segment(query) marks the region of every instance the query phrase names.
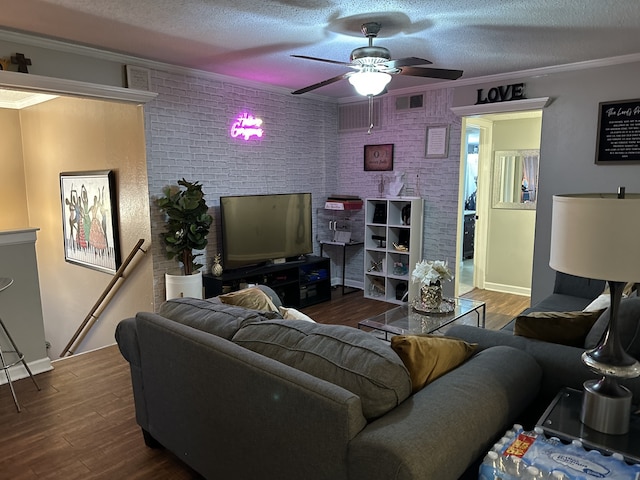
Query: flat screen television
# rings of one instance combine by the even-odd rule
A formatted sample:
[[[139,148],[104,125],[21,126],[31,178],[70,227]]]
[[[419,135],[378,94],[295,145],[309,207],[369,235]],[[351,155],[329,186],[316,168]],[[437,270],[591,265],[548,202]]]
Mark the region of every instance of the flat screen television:
[[[256,265],[276,260],[285,259],[290,260],[313,252],[312,225],[312,203],[311,193],[295,193],[291,194],[229,196],[220,196],[223,257],[224,268],[233,269],[248,265]]]

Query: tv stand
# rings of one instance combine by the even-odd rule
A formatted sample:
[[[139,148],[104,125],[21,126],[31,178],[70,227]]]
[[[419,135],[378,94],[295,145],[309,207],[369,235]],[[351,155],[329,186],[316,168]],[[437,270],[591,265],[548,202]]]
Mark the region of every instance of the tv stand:
[[[203,280],[206,299],[225,293],[238,290],[249,284],[259,284],[266,285],[273,289],[280,298],[284,306],[289,307],[301,308],[329,300],[331,296],[331,286],[330,259],[308,255],[305,259],[289,261],[285,263],[254,266],[225,271],[221,276],[217,277],[211,274],[203,274]]]

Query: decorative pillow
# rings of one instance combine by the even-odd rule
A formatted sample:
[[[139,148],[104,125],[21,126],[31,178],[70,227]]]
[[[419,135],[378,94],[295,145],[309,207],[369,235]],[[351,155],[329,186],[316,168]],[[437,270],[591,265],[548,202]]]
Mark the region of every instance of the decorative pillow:
[[[431,382],[460,365],[470,357],[476,349],[477,344],[471,344],[457,338],[433,335],[400,335],[391,337],[391,347],[401,359],[409,372],[411,380],[413,394]]]
[[[640,297],[635,296],[628,298],[622,298],[618,311],[618,332],[623,348],[632,356],[637,359],[640,359]],[[602,313],[589,332],[584,342],[584,348],[590,349],[596,347],[602,337],[608,326],[610,318],[610,308]]]
[[[602,312],[602,310],[590,312],[579,311],[569,312],[532,312],[528,314],[518,316],[515,323],[514,334],[547,342],[579,347],[584,344],[585,338]]]
[[[603,293],[600,295],[582,310],[584,311],[602,311],[610,306],[610,292],[608,284]],[[634,296],[638,296],[635,287],[636,283],[630,282],[625,285],[622,294],[623,298]]]
[[[595,299],[588,305],[583,309],[583,312],[593,312],[597,311],[601,312],[610,306],[610,293],[607,292],[600,295]]]
[[[354,328],[341,325],[331,325],[291,320],[273,320],[244,326],[237,332],[232,341],[249,349],[349,390],[360,397],[364,416],[368,419],[377,418],[394,408],[411,394],[411,381],[407,370],[400,359],[382,342],[371,334]]]
[[[269,318],[279,317],[279,314],[271,312],[261,312],[220,303],[217,298],[205,300],[185,297],[168,300],[160,306],[159,313],[163,317],[206,332],[211,333],[229,340],[244,324],[263,321]]]
[[[233,305],[250,309],[263,311],[278,312],[278,308],[274,304],[269,296],[264,291],[257,287],[248,288],[220,295],[217,298],[223,303]]]
[[[293,308],[289,307],[279,307],[279,312],[282,316],[283,319],[288,320],[302,320],[315,323],[315,321],[311,318],[305,314]]]

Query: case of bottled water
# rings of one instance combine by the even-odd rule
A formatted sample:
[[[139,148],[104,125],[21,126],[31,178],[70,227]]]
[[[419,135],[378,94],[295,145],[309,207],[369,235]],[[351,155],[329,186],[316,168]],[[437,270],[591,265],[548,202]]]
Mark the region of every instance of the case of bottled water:
[[[578,440],[567,445],[556,438],[547,438],[538,427],[533,431],[524,431],[521,425],[517,424],[501,438],[486,455],[480,467],[479,480],[513,480],[517,479],[534,480],[594,480],[598,479],[621,480],[640,480],[640,465],[626,463],[621,455],[604,455],[596,450],[586,450]]]

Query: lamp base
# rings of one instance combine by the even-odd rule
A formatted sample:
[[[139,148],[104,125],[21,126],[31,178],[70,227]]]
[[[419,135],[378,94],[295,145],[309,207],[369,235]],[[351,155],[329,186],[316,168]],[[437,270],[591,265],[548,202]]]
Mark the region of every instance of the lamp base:
[[[630,418],[632,398],[632,394],[627,388],[617,385],[614,391],[610,388],[603,389],[603,380],[605,384],[611,379],[604,379],[600,380],[590,380],[583,383],[584,388],[582,408],[580,419],[583,424],[592,429],[606,434],[617,435],[622,435],[628,433],[630,424]]]

